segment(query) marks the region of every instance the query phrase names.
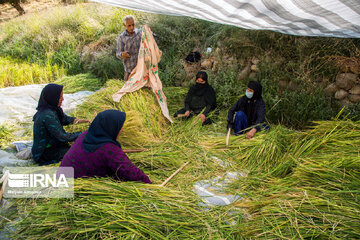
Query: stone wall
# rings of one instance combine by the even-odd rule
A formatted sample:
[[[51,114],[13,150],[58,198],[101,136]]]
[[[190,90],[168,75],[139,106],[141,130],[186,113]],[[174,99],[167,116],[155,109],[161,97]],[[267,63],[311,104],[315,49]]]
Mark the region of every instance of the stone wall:
[[[356,103],[360,101],[360,83],[359,74],[357,74],[350,72],[346,72],[348,73],[339,73],[336,77],[336,82],[332,83],[325,88],[325,94],[339,100],[342,104],[343,105],[347,105],[352,103]]]

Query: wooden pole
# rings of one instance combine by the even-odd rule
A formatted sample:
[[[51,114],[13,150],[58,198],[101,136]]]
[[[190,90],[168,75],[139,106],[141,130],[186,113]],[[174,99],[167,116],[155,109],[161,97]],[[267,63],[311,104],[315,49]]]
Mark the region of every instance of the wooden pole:
[[[231,127],[230,129],[229,127],[226,139],[226,146],[230,145],[229,144],[229,139],[231,131]]]
[[[123,152],[126,153],[134,153],[146,151],[149,149],[124,149]]]
[[[2,185],[0,192],[0,202],[1,202],[4,190],[5,190],[5,187],[7,183],[8,179],[8,172],[6,171],[4,175],[1,179]]]
[[[160,185],[162,187],[166,185],[171,179],[183,169],[189,162],[186,162],[184,165],[177,170],[168,178]]]

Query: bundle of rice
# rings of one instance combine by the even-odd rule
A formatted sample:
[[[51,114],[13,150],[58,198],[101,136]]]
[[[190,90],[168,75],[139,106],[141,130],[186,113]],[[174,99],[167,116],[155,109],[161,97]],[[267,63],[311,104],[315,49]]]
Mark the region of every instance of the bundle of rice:
[[[203,211],[197,204],[198,198],[191,192],[181,192],[154,185],[147,185],[136,183],[121,183],[108,179],[80,179],[75,182],[76,199],[48,199],[36,204],[30,205],[29,200],[20,206],[26,215],[17,223],[15,236],[19,239],[23,237],[27,239],[48,239],[52,238],[61,239],[221,239],[223,234],[231,233],[232,226],[224,222],[226,216],[219,215],[217,211]]]
[[[120,89],[124,83],[123,81],[115,80],[107,81],[106,87],[98,91],[77,108],[73,115],[79,118],[84,118],[92,120],[99,112],[109,109],[115,109],[126,112],[127,116],[119,142],[125,146],[142,146],[150,144],[148,143],[158,142],[166,131],[168,124],[167,120],[162,115],[161,110],[150,89],[144,89],[131,93],[125,95],[118,104],[112,100],[112,95]],[[69,131],[83,131],[87,129],[88,125],[72,125]]]
[[[250,172],[248,179],[243,179],[233,185],[248,193],[249,202],[236,202],[235,206],[247,208],[251,217],[242,223],[241,230],[245,238],[292,239],[360,239],[360,157],[359,153],[360,143],[360,122],[342,121],[327,121],[325,122],[316,122],[317,125],[310,130],[303,133],[301,137],[293,140],[285,155],[292,159],[294,163],[289,173],[284,177],[278,178],[257,172]],[[263,157],[258,161],[265,161]]]
[[[103,81],[100,80],[100,79],[89,73],[84,73],[86,74],[80,74],[72,76],[65,76],[60,79],[59,79],[54,83],[64,86],[63,91],[68,94],[74,93],[80,91],[95,91],[99,89],[103,86]]]
[[[284,165],[287,151],[288,151],[291,142],[302,134],[279,125],[277,126],[273,126],[271,130],[258,133],[254,138],[249,140],[245,138],[245,135],[235,136],[230,137],[230,142],[229,146],[226,146],[225,141],[226,136],[221,136],[211,137],[201,141],[200,144],[207,150],[215,152],[221,152],[233,161],[238,163],[244,168],[251,170],[258,171],[270,172],[282,165],[282,173],[287,171],[287,168],[291,167],[292,161],[285,165]]]

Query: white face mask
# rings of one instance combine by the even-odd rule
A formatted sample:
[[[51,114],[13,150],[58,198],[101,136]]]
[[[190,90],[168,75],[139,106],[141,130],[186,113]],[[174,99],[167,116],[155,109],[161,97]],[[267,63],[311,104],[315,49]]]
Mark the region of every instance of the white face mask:
[[[248,99],[251,99],[252,98],[254,93],[253,92],[249,92],[246,90],[245,94]]]

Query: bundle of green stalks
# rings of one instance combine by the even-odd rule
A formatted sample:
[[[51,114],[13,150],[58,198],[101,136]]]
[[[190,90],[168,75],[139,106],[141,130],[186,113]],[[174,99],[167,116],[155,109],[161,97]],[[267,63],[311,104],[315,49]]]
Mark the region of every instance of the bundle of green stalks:
[[[26,85],[33,84],[46,83],[53,82],[57,79],[65,74],[65,70],[61,67],[55,66],[57,65],[52,66],[48,63],[45,67],[34,63],[30,64],[24,62],[20,62],[16,60],[9,58],[0,57],[0,88],[6,87],[10,87]]]
[[[95,91],[99,89],[103,86],[103,82],[99,79],[92,75],[92,74],[87,73],[85,74],[80,74],[72,76],[66,76],[56,81],[55,83],[64,86],[63,91],[68,94],[74,93],[80,91]]]
[[[284,158],[288,157],[285,153],[289,152],[289,142],[299,137],[301,133],[287,129],[280,125],[272,127],[271,131],[264,131],[257,133],[255,138],[249,140],[245,138],[245,134],[238,136],[231,136],[229,139],[229,146],[226,146],[226,136],[207,137],[201,140],[200,144],[207,150],[216,153],[216,152],[226,156],[232,161],[239,163],[240,165],[249,170],[259,170],[267,172],[271,172],[280,165],[284,163]],[[282,171],[287,171],[287,168]]]
[[[197,204],[198,200],[194,193],[185,191],[181,192],[160,186],[137,183],[121,183],[108,179],[78,179],[75,183],[76,198],[72,199],[48,199],[35,202],[25,201],[21,208],[27,216],[22,218],[16,225],[17,231],[14,235],[18,239],[50,239],[54,238],[59,239],[220,239],[237,229],[225,222],[229,220],[223,214],[219,214],[220,209],[209,211],[203,211]],[[225,207],[222,211],[229,211]]]
[[[284,176],[272,175],[258,171],[251,171],[248,178],[234,183],[232,187],[247,193],[249,202],[237,202],[234,206],[246,208],[250,216],[241,226],[244,238],[289,239],[360,239],[360,157],[359,153],[360,141],[360,122],[342,121],[328,121],[326,122],[319,122],[310,130],[305,132],[297,139],[293,138],[287,151],[283,153],[283,162],[274,168],[281,168],[281,165],[287,165],[286,159],[291,159],[292,163],[291,170]],[[258,161],[265,161],[261,157]]]
[[[126,112],[127,115],[122,134],[120,134],[119,142],[125,147],[129,146],[140,147],[148,145],[155,142],[159,142],[166,131],[168,127],[168,122],[163,115],[159,105],[150,89],[144,89],[131,93],[124,94],[119,103],[113,101],[112,96],[115,93],[123,86],[124,82],[119,80],[111,80],[107,82],[106,87],[98,91],[87,99],[84,103],[78,106],[74,114],[77,118],[83,118],[92,120],[99,112],[110,109],[115,109]],[[87,123],[82,125],[72,125],[69,130],[76,131],[85,131],[88,127]]]

